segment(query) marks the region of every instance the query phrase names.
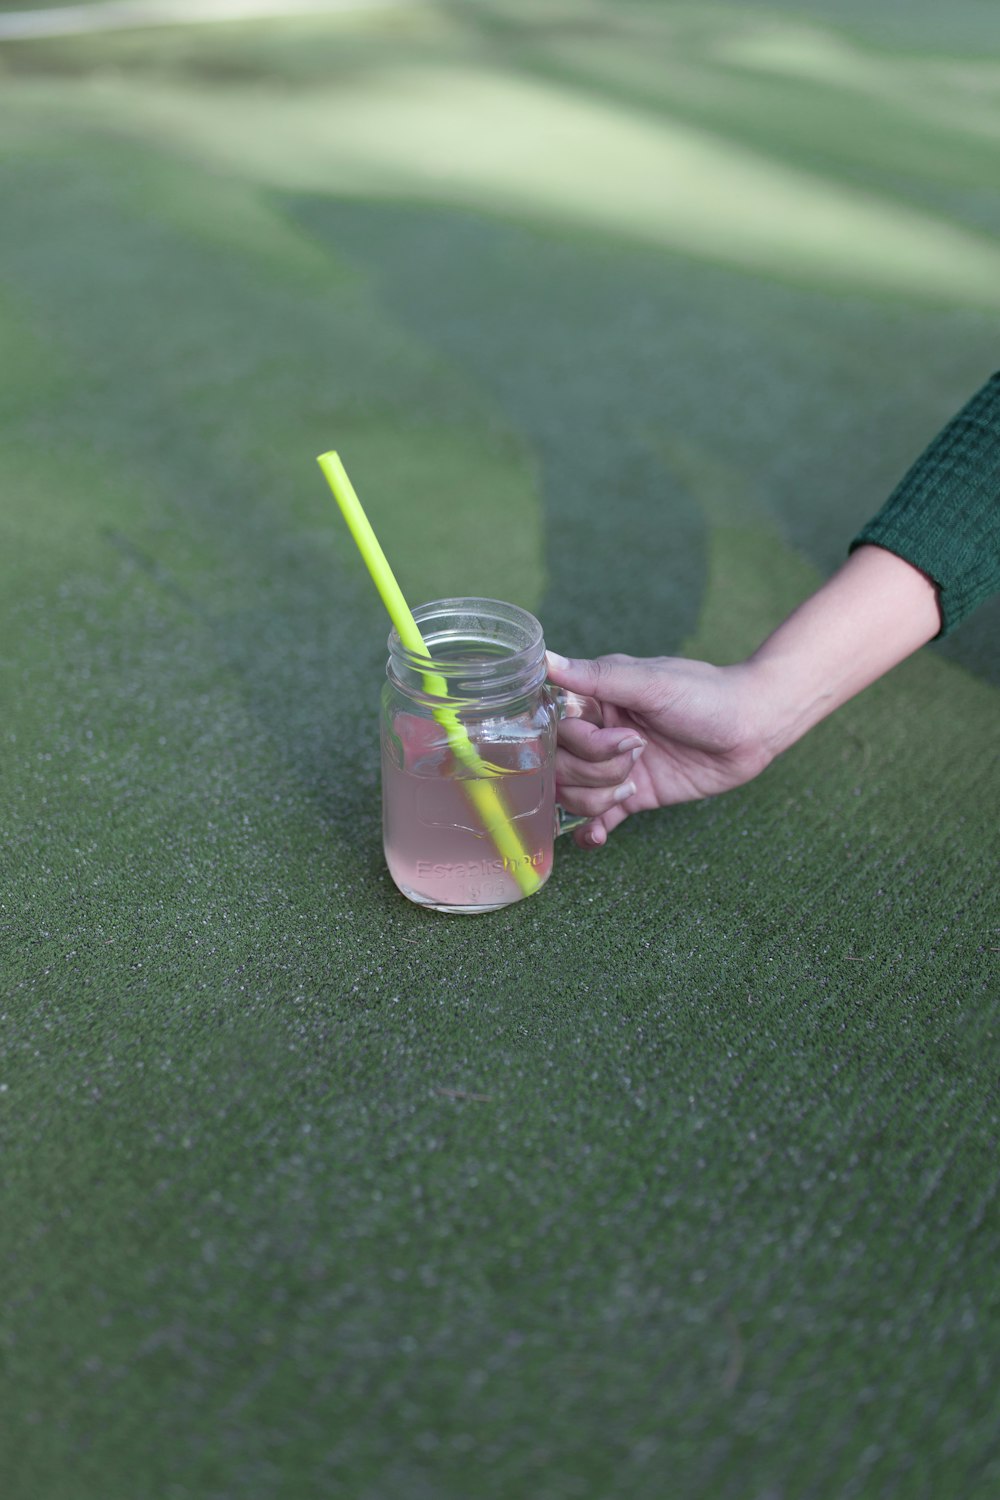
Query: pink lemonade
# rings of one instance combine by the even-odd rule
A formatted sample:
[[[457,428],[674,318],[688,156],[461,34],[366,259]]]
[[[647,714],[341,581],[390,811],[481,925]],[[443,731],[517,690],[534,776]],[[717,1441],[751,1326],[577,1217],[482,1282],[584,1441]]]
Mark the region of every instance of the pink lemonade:
[[[452,753],[441,743],[442,732],[438,725],[405,714],[395,717],[397,741],[384,747],[382,773],[385,858],[395,884],[412,901],[432,908],[465,913],[493,910],[519,900],[523,894],[511,858],[502,856],[486,829],[468,790],[470,778],[460,775]],[[555,815],[553,770],[536,734],[530,737],[515,735],[510,742],[490,743],[487,759],[503,773],[491,783],[500,790],[505,808],[524,851],[523,862],[531,866],[541,885],[551,871]]]

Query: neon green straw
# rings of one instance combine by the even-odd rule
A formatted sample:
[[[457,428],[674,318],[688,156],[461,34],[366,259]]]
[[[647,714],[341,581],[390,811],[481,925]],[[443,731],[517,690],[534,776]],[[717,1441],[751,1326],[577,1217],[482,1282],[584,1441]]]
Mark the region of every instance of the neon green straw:
[[[443,706],[433,709],[434,717],[447,733],[449,746],[471,777],[461,783],[480,816],[485,830],[525,896],[536,891],[541,883],[504,804],[495,774],[484,764],[454,708]],[[317,459],[404,647],[410,652],[430,660],[428,649],[337,452],[329,451]],[[426,671],[422,675],[425,692],[440,699],[447,698],[447,684],[442,674]]]

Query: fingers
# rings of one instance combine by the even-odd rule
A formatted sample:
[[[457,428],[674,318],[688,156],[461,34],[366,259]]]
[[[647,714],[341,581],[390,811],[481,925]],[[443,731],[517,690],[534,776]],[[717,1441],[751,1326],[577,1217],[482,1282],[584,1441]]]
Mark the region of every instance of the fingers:
[[[637,795],[636,783],[630,779],[614,787],[568,787],[558,783],[556,790],[558,801],[567,811],[575,815],[595,819],[609,812],[619,804],[624,804]]]
[[[602,847],[607,842],[609,834],[630,815],[622,805],[618,804],[603,814],[574,831],[572,837],[579,847],[586,849],[594,849]]]
[[[645,740],[636,732],[620,726],[616,728],[600,728],[583,718],[563,721],[559,729],[559,747],[556,760],[557,781],[567,786],[612,787],[626,781],[645,747]]]
[[[634,731],[597,729],[583,720],[571,725],[560,725],[560,741],[556,756],[556,791],[559,802],[572,814],[595,819],[637,796],[635,770],[646,745]],[[564,745],[568,737],[580,753],[574,753]]]
[[[557,794],[561,804],[572,813],[588,817],[592,820],[575,834],[576,842],[583,847],[598,847],[606,841],[607,832],[626,815],[623,811],[613,816],[623,804],[637,794],[633,773],[646,745],[644,738],[628,725],[604,728],[584,718],[563,719],[560,725],[556,761]]]
[[[547,650],[546,655],[548,677],[555,685],[583,698],[588,698],[625,707],[641,706],[648,695],[651,682],[650,662],[619,654],[604,656],[594,659],[569,659]]]
[[[637,790],[632,774],[645,748],[645,738],[629,727],[629,709],[642,710],[656,697],[657,675],[653,662],[616,654],[593,659],[569,660],[555,653],[546,652],[549,681],[562,690],[566,699],[565,715],[559,727],[556,767],[557,790],[560,802],[569,812],[588,817],[589,821],[574,832],[574,840],[581,848],[601,848],[608,836],[636,808]],[[607,721],[617,718],[626,720],[613,728]]]

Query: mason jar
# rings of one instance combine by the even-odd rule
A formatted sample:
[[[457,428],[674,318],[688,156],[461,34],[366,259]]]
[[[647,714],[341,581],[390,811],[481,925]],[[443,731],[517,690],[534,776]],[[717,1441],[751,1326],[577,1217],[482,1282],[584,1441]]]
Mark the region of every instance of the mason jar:
[[[387,866],[400,892],[416,904],[442,912],[466,914],[494,911],[539,891],[552,871],[554,835],[586,820],[563,816],[555,801],[556,730],[565,698],[546,678],[543,634],[538,619],[522,608],[489,598],[452,598],[424,604],[413,611],[428,654],[407,650],[395,629],[389,634],[387,673],[381,706],[383,836]]]

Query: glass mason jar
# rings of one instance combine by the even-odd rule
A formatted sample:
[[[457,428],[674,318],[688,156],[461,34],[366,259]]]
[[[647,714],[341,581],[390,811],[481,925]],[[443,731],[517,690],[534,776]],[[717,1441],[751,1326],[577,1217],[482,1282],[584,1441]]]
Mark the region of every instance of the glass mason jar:
[[[482,598],[455,598],[426,603],[413,611],[429,656],[409,652],[394,629],[388,639],[387,680],[382,692],[381,727],[384,854],[395,885],[412,902],[438,911],[469,914],[497,910],[539,890],[551,873],[554,835],[585,820],[565,817],[555,804],[556,725],[563,711],[563,695],[546,681],[542,628],[536,618],[517,606]]]

